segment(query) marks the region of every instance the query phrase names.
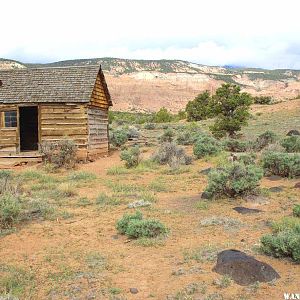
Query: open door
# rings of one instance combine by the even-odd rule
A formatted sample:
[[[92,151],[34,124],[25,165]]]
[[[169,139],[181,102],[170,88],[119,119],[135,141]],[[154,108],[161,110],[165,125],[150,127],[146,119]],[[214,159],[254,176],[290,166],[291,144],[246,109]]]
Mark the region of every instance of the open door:
[[[20,142],[20,150],[23,151],[34,151],[38,150],[38,108],[37,106],[34,106],[30,107],[19,107],[19,120]]]

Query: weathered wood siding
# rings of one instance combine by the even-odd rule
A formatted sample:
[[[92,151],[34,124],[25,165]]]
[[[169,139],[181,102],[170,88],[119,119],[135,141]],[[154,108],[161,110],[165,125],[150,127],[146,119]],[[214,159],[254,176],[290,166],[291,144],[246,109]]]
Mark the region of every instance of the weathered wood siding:
[[[103,85],[104,84],[101,80],[100,74],[98,74],[96,80],[94,88],[92,94],[90,103],[92,107],[93,106],[98,107],[102,109],[106,110],[109,108],[109,104],[106,96],[105,93]]]
[[[65,137],[72,139],[78,147],[78,154],[79,158],[87,157],[88,133],[87,104],[68,104],[59,103],[55,104],[40,104],[40,141],[57,141],[62,139]]]
[[[10,111],[17,110],[17,105],[5,105],[1,104],[0,107],[0,154],[14,154],[17,152],[19,145],[19,139],[18,128],[5,128],[3,127],[4,119],[4,112],[6,111]]]
[[[108,135],[108,111],[95,107],[89,107],[87,112],[88,118],[88,157],[92,159],[108,153],[109,148]]]

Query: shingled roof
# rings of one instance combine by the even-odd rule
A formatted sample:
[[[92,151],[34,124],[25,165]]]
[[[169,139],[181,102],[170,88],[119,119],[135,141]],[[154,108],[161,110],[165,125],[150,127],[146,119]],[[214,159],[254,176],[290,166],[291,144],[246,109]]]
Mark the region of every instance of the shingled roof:
[[[50,102],[57,103],[84,103],[90,101],[92,93],[98,73],[100,72],[100,77],[103,84],[107,99],[111,105],[110,95],[100,66],[81,66],[79,67],[68,67],[40,68],[32,69],[28,68],[11,70],[6,70],[0,71],[0,95],[0,102],[5,103],[46,103]]]

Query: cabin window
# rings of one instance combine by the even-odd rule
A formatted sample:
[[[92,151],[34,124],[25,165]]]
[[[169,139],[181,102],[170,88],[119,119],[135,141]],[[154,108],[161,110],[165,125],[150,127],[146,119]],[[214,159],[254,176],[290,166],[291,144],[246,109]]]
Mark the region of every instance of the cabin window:
[[[8,128],[13,127],[17,127],[17,111],[5,111],[4,114],[4,127]]]

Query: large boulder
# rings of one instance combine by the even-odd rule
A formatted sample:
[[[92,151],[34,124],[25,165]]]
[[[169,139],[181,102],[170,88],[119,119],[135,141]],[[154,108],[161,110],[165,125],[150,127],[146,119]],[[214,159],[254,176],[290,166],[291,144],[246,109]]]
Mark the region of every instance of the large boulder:
[[[240,251],[231,249],[220,252],[218,255],[217,264],[212,270],[222,275],[227,275],[231,277],[237,284],[244,286],[252,284],[256,282],[269,282],[275,279],[280,278],[279,274],[269,265],[265,263],[261,262],[257,260],[253,257],[246,254]]]

